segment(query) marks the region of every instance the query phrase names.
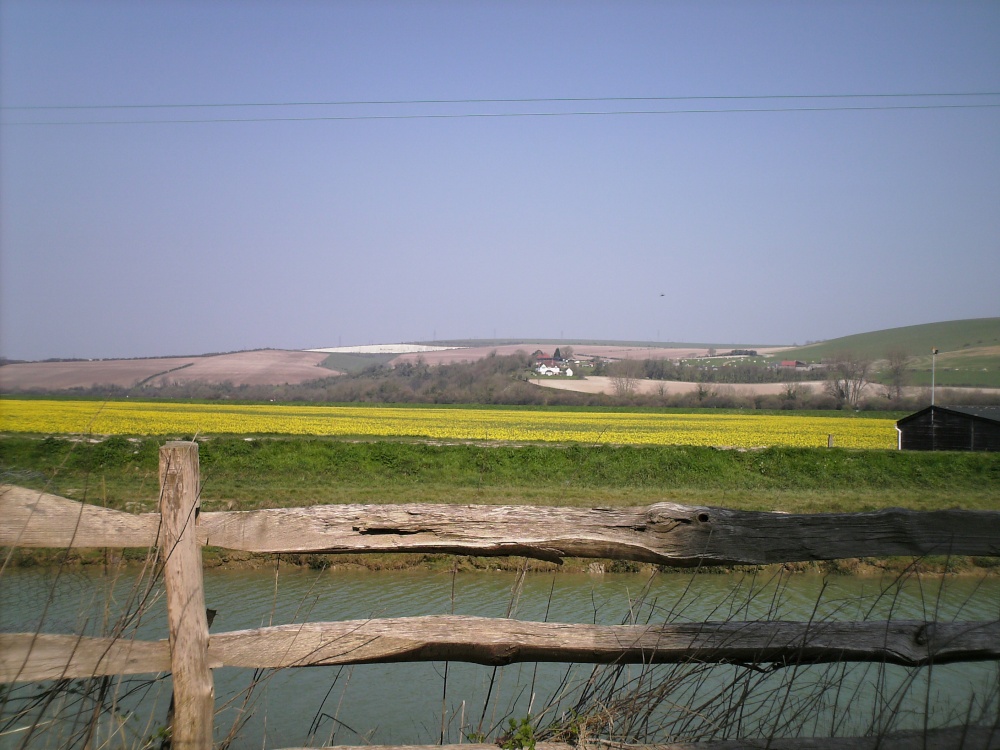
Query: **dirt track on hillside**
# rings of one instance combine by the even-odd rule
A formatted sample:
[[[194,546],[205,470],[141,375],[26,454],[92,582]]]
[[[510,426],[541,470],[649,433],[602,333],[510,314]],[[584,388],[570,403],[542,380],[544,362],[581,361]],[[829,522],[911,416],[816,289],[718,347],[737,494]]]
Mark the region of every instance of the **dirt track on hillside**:
[[[29,390],[35,388],[43,390],[53,390],[100,385],[111,385],[123,387],[130,387],[153,376],[170,370],[191,366],[196,357],[181,358],[64,362],[38,362],[6,365],[0,368],[0,382],[4,391]]]
[[[168,382],[182,383],[196,381],[215,383],[228,381],[236,385],[268,385],[293,384],[337,374],[318,365],[328,356],[324,353],[277,350],[262,350],[202,357],[157,358],[129,360],[21,363],[0,367],[0,388],[6,392],[84,388],[107,385],[129,388],[141,383],[162,384]]]
[[[150,382],[155,385],[167,382],[180,383],[198,381],[215,383],[228,381],[236,385],[267,385],[294,384],[334,375],[338,373],[318,366],[328,357],[325,353],[299,351],[264,350],[235,353],[197,359],[190,367],[155,378]]]

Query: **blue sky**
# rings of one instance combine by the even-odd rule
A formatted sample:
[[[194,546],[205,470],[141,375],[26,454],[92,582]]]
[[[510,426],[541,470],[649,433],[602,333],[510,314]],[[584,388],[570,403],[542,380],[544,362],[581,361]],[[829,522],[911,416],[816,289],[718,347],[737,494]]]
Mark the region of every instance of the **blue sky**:
[[[0,355],[13,358],[149,356],[271,347],[300,348],[438,339],[508,337],[768,344],[796,343],[926,322],[1000,315],[1000,10],[998,2],[321,2],[317,0],[226,2],[2,2],[0,10]]]

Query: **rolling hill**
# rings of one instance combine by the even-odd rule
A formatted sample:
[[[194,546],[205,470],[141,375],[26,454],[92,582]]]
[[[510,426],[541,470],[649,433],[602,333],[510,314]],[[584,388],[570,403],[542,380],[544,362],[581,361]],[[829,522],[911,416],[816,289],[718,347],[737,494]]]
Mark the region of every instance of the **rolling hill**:
[[[370,366],[390,362],[423,360],[430,364],[478,360],[494,352],[501,354],[571,346],[578,357],[598,357],[610,359],[642,359],[704,357],[712,347],[721,353],[737,347],[757,348],[763,357],[818,362],[848,350],[877,361],[896,348],[910,355],[911,385],[930,385],[931,375],[931,348],[938,348],[935,371],[937,385],[1000,388],[1000,318],[986,318],[917,325],[858,334],[799,347],[779,348],[737,344],[682,343],[528,339],[475,340],[435,343],[441,351],[427,354],[354,353],[325,350],[301,351],[265,350],[193,357],[129,360],[73,361],[14,363],[0,366],[0,391],[10,393],[36,390],[48,392],[105,385],[129,388],[141,385],[194,382],[269,385],[294,384],[329,377],[339,372],[356,373]]]
[[[835,357],[838,353],[849,351],[874,360],[884,359],[892,350],[901,350],[911,357],[912,383],[916,385],[930,385],[932,362],[931,350],[937,349],[935,380],[940,386],[1000,387],[1000,317],[941,322],[888,329],[848,336],[786,350],[781,357],[809,362],[820,362],[824,359]]]

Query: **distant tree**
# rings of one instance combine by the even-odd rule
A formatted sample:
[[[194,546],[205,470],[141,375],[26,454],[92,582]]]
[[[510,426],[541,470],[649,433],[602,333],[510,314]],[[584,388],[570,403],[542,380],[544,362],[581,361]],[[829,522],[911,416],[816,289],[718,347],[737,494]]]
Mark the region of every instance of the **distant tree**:
[[[679,366],[671,360],[667,359],[647,359],[643,361],[645,378],[655,380],[679,380],[683,379],[679,371]]]
[[[898,400],[902,398],[903,388],[908,381],[910,357],[906,350],[899,348],[892,348],[887,353],[886,360],[887,364],[883,372],[886,378],[886,395],[891,399]]]
[[[562,359],[563,358],[559,348],[556,348],[553,355],[553,359],[558,361]]]
[[[639,360],[626,359],[611,364],[608,369],[612,387],[616,396],[625,397],[633,395],[636,391],[638,382],[643,373],[643,365]]]
[[[709,398],[715,395],[714,389],[707,383],[703,382],[699,382],[696,386],[695,394],[698,402],[700,404]]]
[[[566,360],[572,359],[574,352],[573,346],[563,346],[562,349],[562,358]]]
[[[826,392],[841,404],[846,404],[856,408],[869,383],[872,360],[852,351],[844,351],[837,354],[827,362],[828,377],[825,388]]]

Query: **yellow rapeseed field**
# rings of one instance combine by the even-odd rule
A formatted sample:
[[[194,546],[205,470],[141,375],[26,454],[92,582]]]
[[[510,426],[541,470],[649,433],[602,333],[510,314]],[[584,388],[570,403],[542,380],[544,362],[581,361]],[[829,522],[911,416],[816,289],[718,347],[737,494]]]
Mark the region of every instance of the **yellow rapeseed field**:
[[[676,444],[731,447],[794,446],[825,446],[831,434],[837,447],[891,449],[897,444],[894,421],[876,418],[714,413],[640,413],[605,411],[502,410],[472,407],[452,408],[411,408],[370,405],[352,406],[240,405],[116,401],[111,402],[0,399],[0,431],[11,433],[177,436],[225,434],[250,435],[303,435],[357,437],[407,437],[450,440],[577,442],[607,444]]]

